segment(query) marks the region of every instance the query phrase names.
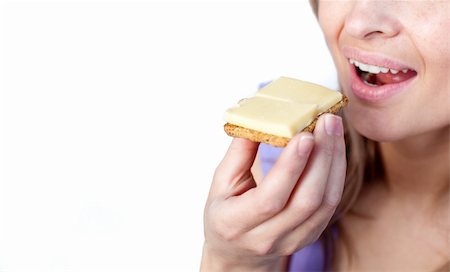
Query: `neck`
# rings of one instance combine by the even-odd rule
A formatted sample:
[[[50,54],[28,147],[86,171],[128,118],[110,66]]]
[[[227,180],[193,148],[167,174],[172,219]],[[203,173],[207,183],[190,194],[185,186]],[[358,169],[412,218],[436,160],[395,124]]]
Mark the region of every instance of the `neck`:
[[[449,154],[450,149],[449,142],[449,126],[439,130],[395,142],[388,142],[379,144],[385,172],[385,179],[388,192],[397,196],[407,197],[411,196],[417,201],[419,196],[421,199],[435,200],[448,194],[450,177],[449,173],[450,169]]]

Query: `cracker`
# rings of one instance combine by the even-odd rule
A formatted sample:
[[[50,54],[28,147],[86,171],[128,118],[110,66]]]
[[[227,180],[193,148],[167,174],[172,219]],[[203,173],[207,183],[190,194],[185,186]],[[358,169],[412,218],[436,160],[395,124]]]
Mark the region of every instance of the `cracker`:
[[[280,147],[285,147],[291,139],[289,138],[283,137],[265,133],[247,128],[227,123],[223,126],[225,131],[229,136],[234,137],[245,138],[255,142],[259,142],[269,144],[273,146]],[[320,115],[326,113],[330,113],[334,114],[338,112],[342,108],[347,105],[348,101],[347,97],[343,95],[343,97],[340,101],[324,112],[315,117],[310,124],[303,129],[302,132],[313,132],[317,121]]]

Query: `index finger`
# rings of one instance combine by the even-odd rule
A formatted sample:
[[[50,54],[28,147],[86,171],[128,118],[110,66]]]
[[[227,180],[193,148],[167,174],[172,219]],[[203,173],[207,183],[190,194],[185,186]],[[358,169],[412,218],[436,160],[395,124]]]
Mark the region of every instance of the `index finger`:
[[[226,202],[223,208],[224,218],[227,218],[236,225],[246,229],[249,229],[263,222],[276,214],[282,210],[288,201],[292,191],[299,179],[302,173],[314,144],[314,139],[312,134],[304,132],[294,137],[283,151],[274,166],[259,186],[248,191],[242,195],[229,198]]]
[[[214,176],[210,194],[215,195],[222,193],[225,194],[229,191],[230,187],[232,187],[248,174],[252,166],[255,159],[259,144],[243,138],[233,138],[233,139],[224,157],[219,165],[216,169]]]

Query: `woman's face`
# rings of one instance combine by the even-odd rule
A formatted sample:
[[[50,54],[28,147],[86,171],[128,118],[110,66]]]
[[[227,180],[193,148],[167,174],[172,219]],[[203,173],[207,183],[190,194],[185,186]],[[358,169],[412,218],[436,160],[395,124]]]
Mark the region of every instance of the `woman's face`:
[[[319,21],[337,68],[343,91],[349,98],[350,102],[346,110],[346,114],[355,128],[363,135],[376,141],[392,141],[401,139],[446,127],[450,124],[450,101],[449,97],[450,87],[450,45],[449,41],[450,19],[448,12],[449,1],[319,1]]]

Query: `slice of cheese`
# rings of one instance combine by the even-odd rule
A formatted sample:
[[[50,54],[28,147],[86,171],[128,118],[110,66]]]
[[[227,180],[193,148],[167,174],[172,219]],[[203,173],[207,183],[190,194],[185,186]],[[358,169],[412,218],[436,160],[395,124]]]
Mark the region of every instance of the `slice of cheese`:
[[[242,100],[238,106],[229,109],[225,114],[225,118],[229,123],[259,131],[270,134],[291,138],[298,132],[299,128],[304,128],[309,124],[316,114],[317,110],[317,105],[313,104],[303,104],[295,102],[278,100],[262,97],[254,97]]]
[[[289,101],[312,104],[317,104],[319,113],[324,112],[342,99],[342,94],[338,92],[316,84],[295,79],[286,77],[282,77],[274,81],[273,81],[257,92],[255,96],[267,97]]]
[[[339,92],[328,89],[319,85],[290,78],[285,77],[281,77],[266,86],[257,92],[255,96],[250,98],[241,100],[238,105],[229,109],[225,113],[225,121],[231,124],[278,136],[290,138],[310,124],[317,115],[327,110],[341,100],[342,96]]]

